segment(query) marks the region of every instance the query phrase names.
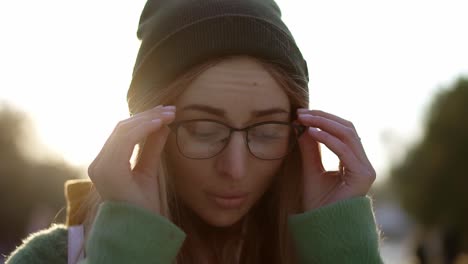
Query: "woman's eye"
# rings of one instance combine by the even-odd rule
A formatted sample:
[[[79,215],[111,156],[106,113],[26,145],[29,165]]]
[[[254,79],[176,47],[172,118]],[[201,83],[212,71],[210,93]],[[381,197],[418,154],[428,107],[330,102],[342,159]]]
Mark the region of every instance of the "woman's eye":
[[[255,137],[269,139],[280,138],[281,136],[278,132],[272,131],[260,131],[262,132],[257,132],[252,135],[253,136]]]
[[[215,131],[203,129],[191,127],[188,130],[192,135],[200,137],[207,137],[216,134],[216,132]]]
[[[186,129],[188,133],[189,134],[193,137],[200,139],[208,139],[215,138],[222,134],[222,130],[218,128],[211,125],[197,124],[192,124],[194,125],[187,126]]]
[[[262,135],[263,138],[270,139],[274,139],[281,138],[281,135],[277,134],[266,134]]]
[[[265,125],[262,127],[258,127],[258,128],[251,131],[250,136],[251,137],[255,139],[262,140],[275,140],[287,138],[289,134],[289,127],[282,125]]]
[[[211,137],[216,135],[218,133],[211,131],[196,131],[192,134],[198,137]]]

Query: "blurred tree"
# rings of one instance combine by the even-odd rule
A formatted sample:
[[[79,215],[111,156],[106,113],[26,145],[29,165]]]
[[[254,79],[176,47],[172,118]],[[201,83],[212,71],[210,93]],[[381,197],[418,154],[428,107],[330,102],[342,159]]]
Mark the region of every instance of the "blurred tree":
[[[424,134],[420,142],[413,146],[402,163],[395,166],[391,172],[391,178],[392,184],[399,197],[402,205],[412,217],[426,229],[439,228],[456,231],[466,247],[468,243],[468,172],[467,168],[468,160],[468,79],[460,78],[448,89],[443,89],[435,96],[432,104],[427,113],[424,125]]]
[[[0,208],[1,212],[0,223],[0,253],[9,253],[27,234],[35,229],[46,227],[41,225],[50,223],[55,220],[54,216],[65,206],[65,202],[63,190],[64,182],[68,179],[80,177],[80,171],[58,160],[49,160],[41,162],[30,159],[24,153],[24,147],[34,147],[40,145],[33,142],[32,125],[26,114],[16,110],[12,107],[0,102]],[[45,154],[46,150],[41,152]]]

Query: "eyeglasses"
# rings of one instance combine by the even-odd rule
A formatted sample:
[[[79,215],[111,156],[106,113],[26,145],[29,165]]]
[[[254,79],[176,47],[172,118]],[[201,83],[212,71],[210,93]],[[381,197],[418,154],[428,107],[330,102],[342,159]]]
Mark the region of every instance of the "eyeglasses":
[[[288,155],[297,143],[297,139],[304,133],[306,127],[298,124],[293,124],[286,122],[279,122],[275,121],[263,122],[251,125],[244,128],[234,128],[218,121],[206,119],[196,119],[183,121],[173,123],[169,125],[171,131],[175,133],[177,145],[180,152],[183,156],[193,159],[209,159],[221,153],[228,144],[230,140],[232,133],[236,131],[245,132],[245,142],[250,153],[257,158],[264,160],[271,160],[280,159]]]

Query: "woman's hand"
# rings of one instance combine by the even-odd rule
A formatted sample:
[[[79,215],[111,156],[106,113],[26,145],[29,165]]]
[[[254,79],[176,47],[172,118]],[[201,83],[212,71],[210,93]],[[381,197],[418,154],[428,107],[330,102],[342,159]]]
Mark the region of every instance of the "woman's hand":
[[[342,200],[360,196],[365,196],[369,190],[376,177],[375,171],[367,157],[358,135],[352,123],[341,118],[325,112],[314,110],[302,109],[298,109],[298,121],[302,124],[309,127],[304,134],[299,140],[303,163],[304,189],[304,198],[303,202],[305,211],[315,209]],[[318,143],[322,143],[328,147],[331,151],[337,155],[340,161],[340,167],[339,171],[325,171],[321,159]]]
[[[114,130],[98,155],[88,168],[88,173],[102,199],[107,200],[125,202],[138,206],[159,214],[160,210],[159,184],[158,176],[160,157],[165,143],[170,131],[166,126],[174,120],[175,116],[175,106],[156,107],[135,115],[118,123]],[[132,170],[130,160],[136,144],[145,140],[146,138],[141,157]]]

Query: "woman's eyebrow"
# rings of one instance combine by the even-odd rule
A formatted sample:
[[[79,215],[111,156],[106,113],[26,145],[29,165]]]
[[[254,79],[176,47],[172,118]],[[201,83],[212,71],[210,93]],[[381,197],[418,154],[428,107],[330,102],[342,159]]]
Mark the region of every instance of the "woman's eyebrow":
[[[276,114],[285,114],[289,115],[290,114],[289,111],[286,110],[281,108],[269,108],[271,109],[259,110],[252,111],[252,116],[255,117],[261,117]]]
[[[197,104],[192,104],[186,106],[182,108],[182,111],[192,110],[206,112],[215,115],[219,116],[224,117],[226,116],[226,112],[224,109],[212,107],[212,106]],[[285,114],[290,115],[289,111],[286,110],[282,108],[274,107],[274,108],[259,110],[254,110],[251,115],[254,117],[261,117],[276,114]]]
[[[196,104],[192,104],[182,108],[182,111],[191,110],[201,111],[209,113],[215,115],[223,117],[225,117],[226,113],[226,111],[222,109],[209,106],[205,105]]]

